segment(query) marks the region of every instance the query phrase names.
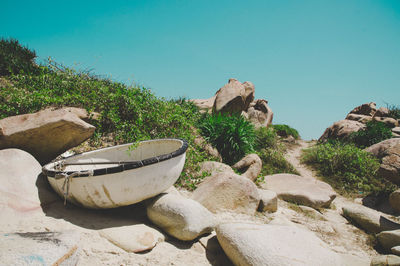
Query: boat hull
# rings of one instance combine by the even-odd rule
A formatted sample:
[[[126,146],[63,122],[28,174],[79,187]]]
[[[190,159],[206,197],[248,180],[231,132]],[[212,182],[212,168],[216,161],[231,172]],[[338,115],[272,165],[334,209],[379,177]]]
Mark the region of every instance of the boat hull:
[[[181,154],[162,161],[115,173],[71,178],[67,181],[69,185],[68,191],[66,199],[74,204],[93,209],[114,208],[133,204],[158,195],[173,185],[179,177],[185,162],[185,151]],[[64,197],[65,187],[63,188],[65,182],[65,178],[59,178],[48,176],[49,183],[56,192],[62,197]],[[79,162],[86,161],[90,156],[90,151],[88,156],[72,160],[74,162]],[[150,143],[148,142],[143,145],[148,149],[158,143]],[[75,166],[76,170],[83,171],[87,169],[83,166]],[[112,155],[111,158],[105,158],[97,159],[98,161],[107,162],[107,160],[112,160]],[[127,145],[121,145],[120,150],[126,150]],[[139,150],[145,151],[139,144]],[[125,153],[135,153],[135,151],[129,151]],[[157,153],[150,152],[150,156]],[[169,150],[164,147],[164,152]],[[149,153],[147,149],[144,153]],[[137,159],[137,155],[132,156]],[[70,161],[67,157],[66,162]],[[160,142],[161,140],[155,140]]]

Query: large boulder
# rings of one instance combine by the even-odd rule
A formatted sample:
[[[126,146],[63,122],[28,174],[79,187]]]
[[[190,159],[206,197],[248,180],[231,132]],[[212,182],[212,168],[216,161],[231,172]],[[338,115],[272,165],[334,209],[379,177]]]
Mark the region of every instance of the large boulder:
[[[325,142],[329,139],[344,139],[348,138],[351,133],[356,132],[366,127],[363,123],[351,120],[341,120],[336,122],[325,130],[323,134],[319,139],[319,142]]]
[[[277,199],[277,195],[274,191],[262,189],[258,189],[258,190],[260,197],[260,202],[258,207],[258,211],[263,212],[273,212],[277,211],[278,205]]]
[[[258,100],[252,102],[249,106],[245,115],[249,121],[251,121],[257,128],[260,127],[267,127],[272,123],[273,117],[273,113],[271,109],[267,104],[268,103],[267,101],[262,99],[258,99]]]
[[[398,119],[397,121],[396,119],[389,117],[374,117],[373,120],[384,123],[385,124],[389,127],[392,128],[398,127],[399,125]]]
[[[64,232],[20,232],[16,233],[0,234],[0,261],[2,265],[76,265],[79,259],[80,247],[79,248],[80,234],[75,231],[66,231]]]
[[[135,253],[150,250],[155,247],[158,242],[164,241],[165,237],[158,231],[146,225],[142,224],[135,224],[133,225],[124,226],[118,227],[114,227],[106,228],[99,231],[100,235],[108,240],[115,245],[123,249],[128,252],[133,252]]]
[[[209,212],[206,208],[196,201],[168,193],[163,193],[147,202],[147,215],[150,220],[170,235],[178,239],[186,241],[194,239],[203,234],[211,232],[215,225],[215,219],[212,213]]]
[[[390,112],[388,108],[384,107],[380,107],[374,114],[373,116],[374,118],[377,117],[389,117],[389,112]]]
[[[227,172],[223,172],[221,173],[207,177],[192,194],[192,199],[199,202],[209,210],[215,213],[221,211],[232,211],[240,213],[254,214],[258,208],[260,197],[256,186],[252,181],[245,177],[240,176],[236,174]]]
[[[350,263],[349,257],[343,256],[330,250],[325,243],[311,232],[294,226],[240,223],[227,223],[217,226],[216,231],[218,240],[226,254],[235,265],[363,265],[363,262],[354,258]]]
[[[373,145],[365,149],[366,151],[371,153],[382,161],[379,170],[377,174],[396,184],[400,185],[400,138],[391,138],[393,139],[388,139]]]
[[[24,151],[16,149],[5,149],[0,151],[0,205],[0,209],[7,209],[19,212],[24,213],[36,210],[41,210],[41,206],[59,200],[56,194],[51,191],[43,176],[39,175],[41,172],[41,166],[33,156]]]
[[[192,102],[198,107],[201,113],[211,113],[215,101],[216,95],[214,95],[214,96],[208,99],[197,99],[189,100]]]
[[[371,259],[371,261],[370,266],[399,266],[400,264],[400,257],[395,255],[379,255]]]
[[[370,121],[372,121],[372,117],[371,116],[356,114],[354,114],[351,113],[347,115],[345,119],[347,120],[351,120],[360,122],[364,124],[365,124]]]
[[[219,173],[225,172],[234,174],[234,170],[228,165],[223,163],[212,161],[204,161],[206,162],[202,162],[200,165],[199,175],[204,175],[202,174],[206,173],[210,176],[212,176]]]
[[[217,91],[215,100],[213,108],[213,112],[220,113],[240,113],[244,110],[246,98],[245,95],[245,88],[243,84],[237,80],[232,78],[228,81],[229,82]]]
[[[241,175],[248,178],[253,181],[256,180],[262,169],[262,162],[260,158],[257,154],[248,154],[234,165],[231,167],[238,170],[245,169],[247,170]]]
[[[0,149],[11,148],[16,148],[24,150],[32,154],[42,165],[50,161],[67,150],[78,145],[93,135],[95,127],[85,122],[76,114],[76,110],[66,109],[46,109],[36,113],[21,115],[10,117],[0,120],[0,128],[2,128],[0,139]]]
[[[383,231],[376,235],[378,240],[380,244],[385,250],[390,251],[392,247],[399,246],[400,244],[400,230],[392,230],[390,231]]]
[[[382,231],[393,230],[400,229],[400,224],[394,222],[382,216],[380,212],[374,210],[364,206],[356,204],[350,204],[352,205],[347,205],[342,208],[343,214],[344,217],[362,229],[368,232],[374,233],[378,233]]]
[[[391,193],[389,197],[389,201],[390,205],[395,211],[400,212],[400,189],[397,189],[397,190]]]
[[[357,114],[362,115],[373,116],[377,110],[376,105],[376,103],[372,102],[368,103],[366,103],[356,107],[351,111],[350,110],[350,114]]]
[[[277,193],[278,197],[286,201],[293,202],[302,205],[308,206],[317,209],[330,206],[331,202],[335,199],[336,193],[329,184],[309,177],[304,177],[292,174],[274,174],[276,175],[265,176],[265,183],[262,184],[262,188],[274,191]]]
[[[254,99],[255,91],[255,87],[253,83],[249,81],[247,81],[243,83],[243,85],[245,88],[244,96],[245,98],[244,106],[243,110],[247,110],[248,109],[250,104]]]

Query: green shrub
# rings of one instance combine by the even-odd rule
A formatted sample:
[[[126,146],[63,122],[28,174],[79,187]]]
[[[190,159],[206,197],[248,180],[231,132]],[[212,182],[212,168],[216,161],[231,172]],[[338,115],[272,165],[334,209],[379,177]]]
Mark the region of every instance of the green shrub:
[[[192,103],[182,99],[168,101],[162,98],[156,98],[149,89],[132,86],[129,86],[90,74],[61,66],[51,61],[48,66],[40,66],[37,73],[28,75],[23,74],[11,75],[0,89],[0,119],[10,116],[21,114],[36,112],[49,106],[58,107],[66,106],[79,107],[100,113],[100,119],[91,121],[96,128],[95,134],[89,142],[89,147],[84,147],[81,151],[94,148],[99,148],[111,141],[113,145],[125,143],[134,142],[146,139],[165,138],[183,138],[189,141],[189,148],[187,152],[187,158],[183,172],[177,183],[188,188],[192,188],[197,184],[197,180],[191,180],[194,173],[198,167],[199,162],[213,159],[194,143],[194,138],[199,135],[195,129],[201,115]]]
[[[266,148],[259,151],[257,153],[262,161],[263,163],[261,174],[263,176],[276,174],[281,173],[287,173],[298,174],[295,168],[288,162],[284,156],[284,148],[281,144],[278,148]]]
[[[278,137],[276,133],[272,128],[261,127],[255,130],[255,143],[254,147],[256,151],[260,150],[264,148],[276,148],[278,144]]]
[[[206,114],[199,125],[200,131],[204,138],[212,144],[219,152],[224,162],[231,164],[235,163],[247,154],[253,151],[255,137],[254,126],[242,116],[238,114],[229,115],[220,113],[218,114],[210,115]]]
[[[37,66],[33,63],[36,56],[35,52],[28,49],[29,48],[24,47],[19,44],[18,40],[12,39],[7,40],[2,38],[0,41],[0,76],[8,76],[12,74],[27,73],[32,73],[37,71]]]
[[[349,137],[349,141],[355,143],[358,147],[363,148],[368,147],[376,143],[380,142],[384,140],[392,137],[392,134],[391,129],[382,122],[374,121],[368,121],[365,128],[356,132],[352,133]]]
[[[388,107],[389,112],[388,116],[393,118],[396,119],[400,119],[400,106],[392,105],[387,104],[387,109]]]
[[[369,153],[364,151],[352,144],[337,143],[330,143],[320,144],[309,149],[303,151],[302,162],[306,163],[316,168],[322,175],[326,177],[326,181],[328,182],[338,190],[345,193],[368,194],[386,194],[394,190],[395,186],[376,175],[380,165],[379,161]]]
[[[287,125],[281,124],[275,124],[277,125],[272,125],[272,128],[276,131],[279,136],[285,137],[292,136],[296,139],[300,138],[299,137],[299,134],[297,130]]]

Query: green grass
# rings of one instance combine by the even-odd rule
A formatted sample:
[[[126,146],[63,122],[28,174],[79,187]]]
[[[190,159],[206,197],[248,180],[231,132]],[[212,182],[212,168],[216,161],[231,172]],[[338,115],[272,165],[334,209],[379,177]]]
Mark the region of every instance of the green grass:
[[[255,146],[256,152],[262,161],[263,163],[262,170],[257,180],[257,183],[260,183],[264,181],[264,176],[276,174],[281,173],[287,173],[298,174],[295,168],[285,159],[284,154],[286,151],[285,145],[279,142],[279,138],[276,132],[273,128],[269,128],[261,127],[256,130],[256,135]]]
[[[385,123],[376,121],[369,121],[364,129],[351,133],[347,141],[348,142],[352,142],[357,146],[361,148],[365,148],[382,141],[392,137],[392,131]]]
[[[389,111],[389,117],[391,117],[395,119],[400,119],[400,106],[398,105],[387,104],[387,107]]]
[[[287,125],[281,124],[276,124],[271,127],[276,131],[279,136],[284,137],[292,136],[296,139],[299,139],[300,136],[297,130]]]
[[[323,176],[326,181],[342,194],[355,195],[369,195],[367,194],[380,195],[387,194],[393,191],[397,187],[384,179],[379,177],[377,174],[380,164],[379,160],[369,153],[357,147],[353,144],[349,144],[338,142],[330,142],[332,143],[319,144],[313,147],[303,151],[302,158],[302,162],[312,166]]]
[[[243,158],[245,155],[254,151],[254,145],[255,137],[254,126],[242,116],[237,114],[228,115],[219,113],[211,115],[205,114],[199,126],[201,133],[207,141],[209,141],[219,152],[224,162],[228,164],[233,164]]]
[[[48,66],[40,66],[35,74],[12,74],[6,79],[10,82],[2,82],[0,93],[0,119],[10,116],[28,113],[36,112],[50,106],[55,107],[71,106],[84,108],[90,112],[94,111],[100,113],[100,119],[91,121],[96,128],[95,135],[91,138],[89,148],[99,148],[103,146],[105,139],[112,139],[113,145],[157,138],[183,138],[189,141],[190,146],[187,152],[187,158],[183,172],[177,184],[192,189],[198,182],[191,181],[192,174],[198,169],[198,165],[201,161],[214,159],[193,142],[194,138],[199,135],[195,127],[201,117],[196,106],[184,99],[168,100],[156,97],[150,90],[142,87],[130,86],[88,73],[61,66],[50,61]]]
[[[0,41],[0,76],[8,76],[12,74],[24,73],[28,74],[37,72],[37,67],[34,63],[34,59],[36,58],[36,53],[23,46],[19,44],[18,40],[12,39],[5,39],[1,38]]]
[[[279,139],[275,130],[263,128],[256,130],[251,123],[239,115],[202,115],[194,104],[183,99],[168,100],[157,97],[148,89],[136,86],[128,86],[105,77],[97,76],[89,72],[80,71],[60,65],[50,59],[47,65],[37,66],[33,61],[36,56],[34,52],[22,46],[15,40],[1,40],[0,45],[0,68],[4,71],[0,73],[0,119],[11,116],[36,112],[48,107],[63,107],[67,106],[84,108],[89,112],[96,112],[100,114],[99,119],[89,121],[96,127],[96,131],[90,140],[75,149],[81,152],[106,146],[158,138],[185,138],[189,143],[184,169],[176,185],[182,186],[188,189],[194,189],[204,176],[198,176],[200,162],[217,159],[207,154],[202,148],[194,143],[194,139],[202,134],[206,140],[218,149],[225,162],[232,164],[239,160],[247,154],[257,152],[263,161],[263,175],[286,172],[294,172],[293,167],[283,158],[284,146],[278,143]]]

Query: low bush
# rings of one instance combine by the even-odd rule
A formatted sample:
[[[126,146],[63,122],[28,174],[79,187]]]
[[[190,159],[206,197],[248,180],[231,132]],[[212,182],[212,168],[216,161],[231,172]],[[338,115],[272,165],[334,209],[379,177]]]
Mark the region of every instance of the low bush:
[[[400,119],[400,106],[393,105],[387,104],[387,107],[389,111],[389,117],[391,117],[395,119]]]
[[[395,189],[394,185],[384,179],[378,177],[377,174],[380,164],[378,160],[369,153],[364,151],[352,144],[346,144],[338,142],[332,142],[330,143],[320,144],[303,151],[302,158],[302,162],[311,165],[321,173],[325,177],[325,181],[329,183],[336,189],[345,194],[387,194],[391,192]]]
[[[298,131],[295,129],[287,125],[281,124],[275,124],[277,125],[272,125],[272,128],[276,131],[279,136],[284,137],[292,136],[296,139],[298,139],[300,137]]]
[[[199,128],[201,133],[207,141],[209,141],[219,152],[224,162],[228,164],[233,164],[245,156],[245,155],[254,151],[254,145],[255,137],[254,126],[242,116],[237,114],[228,115],[219,113],[211,115],[205,114],[200,123]]]
[[[38,67],[35,65],[34,60],[36,56],[35,52],[30,50],[27,48],[22,46],[17,40],[13,39],[0,39],[0,76],[8,76],[14,74],[24,73],[28,74],[36,72]]]
[[[254,146],[255,150],[260,150],[264,148],[276,148],[278,145],[278,137],[276,133],[272,128],[268,127],[269,128],[263,127],[261,127],[255,130],[255,142]]]
[[[357,147],[363,148],[368,147],[376,143],[380,142],[384,140],[392,137],[392,132],[390,128],[385,124],[383,122],[373,121],[368,121],[365,128],[356,132],[352,133],[349,137],[349,142],[353,142]]]
[[[40,66],[37,73],[28,75],[22,74],[11,75],[4,84],[0,85],[0,119],[10,116],[35,112],[50,106],[55,107],[69,106],[85,108],[89,111],[95,111],[101,114],[99,119],[90,122],[96,127],[95,135],[89,140],[89,145],[85,145],[78,151],[83,152],[89,149],[99,148],[109,144],[113,145],[138,141],[147,139],[164,138],[183,138],[189,141],[189,148],[187,152],[187,158],[183,172],[177,184],[192,189],[199,182],[192,179],[193,173],[197,170],[199,162],[214,159],[194,143],[194,138],[199,135],[195,128],[201,116],[196,106],[192,103],[183,99],[172,100],[168,101],[157,97],[148,89],[134,86],[130,86],[91,74],[64,67],[50,61],[48,66]]]

